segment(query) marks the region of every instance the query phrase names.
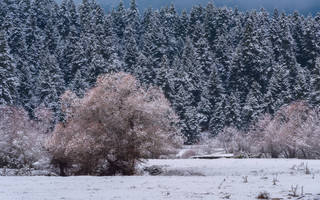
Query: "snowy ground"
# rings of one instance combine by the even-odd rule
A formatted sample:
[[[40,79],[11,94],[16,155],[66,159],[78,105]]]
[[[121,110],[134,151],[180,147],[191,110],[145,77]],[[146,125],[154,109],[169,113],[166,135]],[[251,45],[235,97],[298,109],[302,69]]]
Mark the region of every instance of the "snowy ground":
[[[308,160],[264,159],[246,159],[241,160],[233,159],[199,160],[195,159],[190,159],[186,160],[151,160],[141,167],[156,165],[163,167],[163,174],[156,176],[145,175],[129,177],[118,176],[114,177],[21,177],[14,176],[10,177],[0,177],[0,199],[16,200],[38,200],[53,199],[110,200],[114,199],[137,200],[161,200],[170,199],[174,200],[203,199],[211,200],[220,199],[236,199],[240,200],[253,199],[261,192],[265,191],[269,193],[272,198],[287,199],[299,199],[289,196],[293,194],[290,187],[298,185],[297,190],[297,194],[301,194],[301,188],[303,185],[303,192],[305,197],[300,199],[320,199],[315,195],[320,194],[320,161],[312,160]],[[312,173],[306,175],[306,163]],[[278,182],[273,186],[273,179],[277,177]],[[247,183],[244,183],[246,178],[247,176]]]

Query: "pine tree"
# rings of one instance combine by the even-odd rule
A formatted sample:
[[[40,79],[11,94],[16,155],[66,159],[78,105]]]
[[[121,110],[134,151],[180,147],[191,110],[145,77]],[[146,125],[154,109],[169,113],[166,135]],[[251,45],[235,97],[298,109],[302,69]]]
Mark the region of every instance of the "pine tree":
[[[42,49],[48,49],[51,54],[55,54],[59,41],[60,38],[59,37],[57,28],[53,22],[51,18],[49,18],[47,22],[45,32],[45,36],[43,37],[43,41],[41,41],[42,45]]]
[[[75,51],[70,55],[73,57],[70,57],[71,61],[69,64],[68,69],[68,75],[67,79],[69,83],[73,80],[75,75],[78,70],[80,70],[83,74],[88,71],[90,55],[88,55],[88,51],[90,51],[88,48],[88,38],[82,36],[76,44],[76,46]]]
[[[178,41],[177,37],[179,34],[179,29],[178,27],[180,26],[179,17],[177,16],[177,12],[173,3],[172,3],[170,7],[165,10],[165,13],[163,21],[161,25],[162,25],[163,41],[163,45],[162,47],[164,52],[163,53],[167,56],[169,60],[173,60],[174,55],[176,55],[178,51]]]
[[[280,45],[278,63],[281,65],[286,66],[289,71],[289,84],[293,86],[294,87],[298,74],[299,67],[300,67],[296,60],[295,56],[294,47],[294,41],[291,35],[289,27],[289,24],[284,13],[282,13],[280,20],[279,18],[280,31],[279,35],[281,43]],[[293,88],[290,89],[293,90]]]
[[[293,13],[291,24],[291,30],[292,36],[294,40],[294,44],[295,56],[297,61],[301,66],[303,63],[303,51],[302,53],[303,46],[302,48],[303,43],[304,31],[303,20],[299,13],[297,11]]]
[[[189,36],[195,35],[194,34],[194,32],[198,30],[196,30],[196,25],[198,21],[203,24],[204,18],[205,9],[204,9],[201,4],[197,6],[193,6],[190,12],[190,16],[188,26],[188,31],[187,29]]]
[[[64,39],[69,35],[70,29],[70,23],[71,19],[70,18],[70,14],[68,6],[68,0],[62,0],[61,5],[60,3],[59,14],[60,15],[59,19],[57,23],[57,27],[59,31],[59,35],[60,34],[62,39]]]
[[[72,81],[70,83],[69,88],[79,96],[82,97],[84,94],[87,88],[88,90],[89,86],[89,82],[88,84],[82,77],[80,69],[78,70],[77,70]]]
[[[260,65],[260,60],[259,56],[260,52],[259,42],[256,34],[254,21],[253,21],[251,16],[247,21],[244,31],[242,40],[240,44],[232,61],[230,76],[229,83],[229,88],[233,91],[237,90],[240,94],[240,101],[242,104],[245,100],[246,96],[249,92],[250,84],[254,81],[260,82],[261,73],[264,69]]]
[[[187,106],[185,111],[183,120],[181,120],[185,122],[184,123],[182,127],[182,131],[185,135],[187,138],[187,144],[192,144],[196,143],[200,141],[200,134],[201,130],[199,122],[201,121],[201,116],[199,115],[197,110],[196,107],[191,106]]]
[[[146,58],[147,57],[152,63],[153,67],[148,69],[144,70],[146,74],[147,73],[151,75],[147,78],[149,82],[151,82],[155,79],[154,75],[155,75],[157,70],[158,68],[159,70],[162,57],[164,56],[166,52],[165,41],[165,37],[162,32],[163,32],[163,29],[160,24],[159,20],[155,12],[155,14],[151,14],[150,19],[150,23],[146,28],[143,41],[142,52]]]
[[[226,122],[225,109],[226,109],[225,100],[223,97],[219,102],[216,103],[213,109],[213,114],[209,122],[209,129],[211,132],[212,136],[215,136],[222,132]]]
[[[68,0],[68,8],[70,15],[70,26],[74,26],[76,29],[78,33],[80,29],[80,21],[79,12],[78,14],[76,6],[73,0]]]
[[[211,1],[207,4],[206,8],[204,24],[204,28],[206,36],[207,39],[210,47],[212,48],[216,39],[216,9],[212,1]]]
[[[57,54],[60,67],[64,74],[64,79],[67,86],[73,78],[73,76],[77,69],[73,70],[71,66],[74,66],[72,62],[76,60],[75,55],[81,48],[78,40],[80,39],[75,26],[71,26],[69,34],[65,40],[61,40],[59,46],[60,47]]]
[[[117,72],[121,70],[122,70],[122,62],[121,62],[118,54],[119,50],[118,43],[117,44],[118,39],[115,31],[114,26],[111,15],[108,15],[105,20],[103,26],[105,33],[102,39],[102,43],[100,46],[101,50],[101,54],[102,54],[105,61],[105,65],[106,65],[104,72]]]
[[[261,86],[256,82],[255,81],[252,85],[250,90],[247,96],[245,104],[243,110],[244,114],[243,115],[243,121],[245,126],[243,126],[247,129],[249,128],[248,125],[250,125],[258,120],[258,118],[263,114],[264,108],[263,101],[263,96],[261,92]]]
[[[217,36],[226,34],[227,32],[228,34],[229,24],[229,20],[231,19],[229,10],[225,7],[223,8],[221,8],[217,9],[217,13],[215,21],[216,32]]]
[[[89,0],[82,0],[81,5],[80,3],[78,9],[80,22],[82,31],[84,32],[84,34],[88,33],[92,33],[94,27],[92,27],[92,8],[89,2]]]
[[[200,139],[200,130],[201,132],[200,125],[200,117],[202,117],[198,114],[197,110],[192,104],[193,99],[192,98],[189,91],[181,84],[180,84],[174,97],[173,107],[174,107],[177,113],[180,117],[180,125],[182,133],[186,136],[188,144],[192,144],[199,141]],[[187,77],[185,77],[186,79],[187,81]]]
[[[57,61],[55,57],[55,56],[49,54],[48,48],[47,51],[46,55],[41,62],[42,69],[41,70],[39,74],[38,82],[37,86],[36,95],[39,99],[34,99],[36,100],[38,105],[42,105],[50,109],[56,113],[58,113],[60,108],[59,102],[59,98],[62,93],[63,93],[65,84],[63,79],[63,75],[60,69]]]
[[[87,74],[87,82],[88,82],[90,86],[94,86],[94,84],[96,80],[99,75],[104,73],[107,72],[107,67],[106,69],[105,61],[102,55],[100,54],[99,53],[99,47],[95,46],[95,51],[94,49],[93,55],[86,72],[84,73]]]
[[[196,51],[190,39],[187,38],[184,49],[182,55],[181,62],[181,66],[184,73],[188,75],[190,79],[189,81],[190,85],[189,86],[189,90],[191,93],[193,97],[193,106],[197,106],[201,99],[202,88],[203,84],[201,78],[203,75],[203,73],[199,63],[197,60],[197,56]]]
[[[209,127],[209,128],[213,135],[217,134],[221,131],[224,126],[224,99],[225,93],[219,73],[215,65],[214,67],[213,65],[212,70],[208,82],[207,87],[204,91],[201,98],[202,101],[199,105],[199,112],[203,114],[205,117],[206,121],[202,122],[203,126],[205,127]]]
[[[130,25],[126,27],[125,36],[125,40],[126,42],[125,47],[124,58],[124,62],[126,69],[127,72],[132,73],[133,73],[136,67],[138,62],[139,52],[136,40],[134,33],[134,31]]]
[[[193,37],[193,43],[195,48],[196,54],[197,59],[196,59],[199,64],[200,71],[202,72],[201,76],[201,80],[207,80],[211,72],[211,67],[213,63],[213,60],[211,52],[209,50],[208,42],[205,36],[205,32],[204,32],[202,24],[199,23],[201,22],[197,22],[195,34]]]
[[[320,42],[318,41],[317,34],[317,27],[316,29],[317,24],[314,19],[312,19],[310,15],[307,19],[304,33],[304,37],[302,45],[303,58],[302,62],[302,66],[308,67],[306,68],[310,71],[312,71],[315,67],[316,60],[320,55],[319,50]]]
[[[272,74],[265,98],[264,102],[266,102],[266,109],[268,113],[273,114],[282,106],[291,102],[292,101],[292,97],[290,89],[287,70],[286,70],[285,66],[277,65],[273,68],[273,70]]]
[[[229,79],[230,75],[230,68],[232,60],[232,55],[233,51],[232,44],[229,37],[225,35],[220,35],[216,40],[215,44],[213,44],[214,52],[213,54],[215,59],[216,64],[220,74],[221,74],[221,78],[224,83],[227,83]],[[228,85],[226,84],[225,84],[226,86]]]
[[[172,75],[171,70],[169,67],[169,65],[168,60],[166,56],[163,56],[162,60],[161,67],[158,71],[157,76],[157,80],[156,82],[158,87],[160,87],[165,95],[169,100],[172,100],[173,90],[173,85],[171,82],[174,77]]]
[[[10,54],[9,53],[9,49],[7,43],[7,37],[4,30],[1,30],[0,33],[0,105],[7,104],[12,104],[16,101],[17,93],[18,79],[16,76],[16,71],[14,62]]]
[[[180,17],[180,26],[178,30],[178,33],[180,37],[183,41],[185,40],[187,36],[187,32],[186,31],[184,31],[188,29],[189,17],[186,10],[183,10]]]
[[[19,52],[14,56],[14,60],[16,60],[17,76],[19,80],[19,84],[17,88],[18,92],[18,99],[19,105],[23,106],[29,113],[33,112],[34,105],[33,107],[31,100],[34,95],[34,82],[35,82],[34,78],[34,74],[35,70],[32,65],[28,65],[27,55],[27,51],[26,46],[24,40],[23,40],[19,49]]]
[[[235,127],[239,129],[243,128],[242,127],[241,114],[241,107],[239,101],[239,93],[236,91],[226,96],[225,103],[224,111],[225,113],[225,126],[228,127]]]
[[[118,6],[117,11],[115,11],[113,15],[115,27],[115,30],[119,39],[122,40],[124,38],[124,34],[126,26],[126,12],[122,1],[120,1]]]
[[[132,28],[132,32],[136,40],[138,39],[140,26],[140,18],[139,14],[138,7],[135,0],[131,0],[129,9],[127,9],[126,16],[126,27],[130,27],[131,30]]]
[[[293,89],[292,88],[294,100],[306,100],[308,97],[309,92],[310,94],[310,86],[308,82],[310,78],[309,77],[309,73],[301,67],[300,66],[297,70],[297,76],[296,76]]]
[[[310,102],[314,105],[320,105],[320,58],[318,58],[316,62],[316,65],[313,73],[311,77],[311,89],[310,98],[309,96]]]

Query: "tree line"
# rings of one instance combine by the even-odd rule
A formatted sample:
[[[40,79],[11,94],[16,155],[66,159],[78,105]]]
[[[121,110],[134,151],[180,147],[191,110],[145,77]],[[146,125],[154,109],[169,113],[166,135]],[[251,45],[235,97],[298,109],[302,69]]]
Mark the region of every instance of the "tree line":
[[[187,143],[199,142],[201,132],[208,131],[214,136],[221,132],[226,127],[231,126],[243,131],[248,131],[261,115],[268,113],[273,116],[282,106],[298,100],[304,100],[317,107],[320,101],[320,14],[305,17],[296,12],[288,15],[275,9],[271,15],[264,8],[258,11],[254,10],[243,13],[236,8],[216,7],[212,1],[204,6],[195,4],[189,14],[185,11],[178,13],[173,3],[155,11],[151,7],[140,14],[136,1],[132,0],[129,8],[125,8],[122,2],[108,14],[94,1],[83,0],[77,7],[72,0],[63,0],[60,5],[50,0],[2,0],[0,6],[0,105],[20,105],[28,112],[31,118],[36,118],[36,108],[45,107],[54,112],[56,122],[65,120],[66,116],[62,113],[60,96],[68,89],[82,98],[86,90],[95,86],[99,74],[124,71],[134,75],[145,88],[156,86],[160,87],[180,119],[179,124],[183,133],[187,138]]]

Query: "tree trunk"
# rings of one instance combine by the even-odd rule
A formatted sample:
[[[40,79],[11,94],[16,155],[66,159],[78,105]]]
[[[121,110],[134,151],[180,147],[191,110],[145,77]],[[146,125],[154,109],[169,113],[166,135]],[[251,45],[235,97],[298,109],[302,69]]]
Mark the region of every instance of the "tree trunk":
[[[65,170],[66,166],[66,163],[65,163],[61,161],[59,161],[58,165],[59,163],[60,175],[61,176],[66,176]]]

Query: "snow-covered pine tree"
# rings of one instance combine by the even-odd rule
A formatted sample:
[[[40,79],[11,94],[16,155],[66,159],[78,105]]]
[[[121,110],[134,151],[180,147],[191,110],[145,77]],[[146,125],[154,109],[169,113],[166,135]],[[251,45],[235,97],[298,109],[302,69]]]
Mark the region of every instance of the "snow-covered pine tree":
[[[85,82],[83,77],[82,79],[81,71],[82,70],[78,69],[75,74],[73,80],[72,79],[69,85],[70,90],[72,91],[78,96],[82,97],[85,93],[86,89],[89,88],[89,83]]]
[[[198,63],[199,64],[201,80],[203,82],[208,79],[211,72],[211,67],[213,64],[213,56],[211,52],[210,51],[207,39],[206,40],[204,29],[201,23],[198,21],[196,25],[196,29],[195,34],[193,37],[193,42],[196,53],[196,63]]]
[[[93,31],[92,22],[92,7],[90,2],[88,1],[90,0],[81,0],[83,1],[79,4],[78,9],[79,16],[81,27],[82,32],[85,34]]]
[[[134,73],[136,67],[138,63],[139,51],[135,35],[135,31],[129,24],[126,28],[124,35],[125,35],[125,44],[124,59],[125,71],[129,73]]]
[[[4,30],[1,30],[0,33],[0,105],[7,104],[13,104],[17,99],[17,87],[19,83],[18,80],[16,72],[15,64],[13,60],[11,55],[9,53],[9,48],[7,42],[7,38],[6,34]]]
[[[83,34],[78,40],[76,43],[76,47],[74,52],[70,52],[70,56],[71,62],[68,67],[68,74],[69,76],[67,77],[68,83],[71,83],[72,79],[73,80],[76,73],[79,69],[83,76],[88,70],[89,64],[90,55],[89,57],[88,53],[89,49],[88,48],[89,45],[87,40],[89,39],[84,36]],[[86,77],[81,77],[84,79],[82,80],[87,82],[87,81]]]
[[[320,105],[320,58],[318,58],[316,62],[316,65],[312,74],[311,79],[311,93],[308,95],[311,97],[309,97],[311,104],[318,106]]]
[[[304,36],[302,46],[302,55],[303,59],[302,62],[302,66],[306,66],[308,70],[311,71],[315,68],[316,60],[320,55],[319,51],[320,45],[320,41],[319,41],[317,36],[319,36],[317,31],[319,30],[318,23],[309,15],[307,19],[306,20],[306,24],[304,32]]]
[[[238,92],[236,91],[234,91],[227,95],[226,94],[224,111],[225,115],[225,127],[235,127],[239,129],[243,128],[242,127],[241,114],[242,112],[241,107],[239,101],[240,100],[239,96],[240,96]]]
[[[304,28],[303,17],[296,11],[295,10],[291,19],[291,33],[294,40],[294,46],[295,56],[297,61],[301,66],[303,63],[303,55],[302,48],[303,43],[304,31],[302,31],[306,28]]]
[[[294,83],[293,90],[292,88],[293,93],[294,97],[293,95],[295,101],[304,100],[308,100],[309,94],[313,92],[310,92],[310,84],[309,82],[310,78],[310,74],[306,68],[306,70],[301,67],[298,67],[297,72],[297,74]]]
[[[217,36],[216,35],[216,8],[212,1],[211,1],[207,4],[205,13],[204,26],[205,34],[209,44],[210,48],[212,48],[214,44],[214,42]]]
[[[243,38],[238,47],[236,51],[231,64],[231,68],[228,88],[232,91],[238,91],[240,95],[240,103],[244,103],[250,87],[253,81],[259,81],[261,75],[260,72],[264,69],[260,66],[260,62],[261,62],[259,57],[260,53],[260,48],[255,25],[254,19],[251,15],[247,20],[243,34]]]
[[[203,127],[208,127],[212,134],[216,135],[221,131],[224,126],[224,107],[225,91],[218,71],[217,67],[213,64],[211,74],[210,74],[207,86],[203,92],[201,99],[202,100],[200,104],[199,105],[199,112],[203,114],[205,117],[206,121],[205,121],[201,123],[205,126]]]
[[[261,87],[258,82],[254,82],[251,86],[251,88],[247,96],[245,104],[243,108],[243,119],[242,119],[244,126],[242,127],[244,130],[248,130],[250,128],[249,126],[255,123],[263,113],[264,111],[263,99],[263,95],[261,92]]]
[[[127,28],[130,28],[132,32],[133,36],[138,44],[140,43],[139,39],[140,27],[140,16],[139,12],[138,7],[135,0],[131,0],[130,5],[126,12],[126,18],[125,24],[126,22],[126,27],[125,31],[127,31]],[[125,34],[124,36],[126,37]]]
[[[181,69],[184,73],[188,75],[189,79],[189,83],[188,90],[191,94],[193,98],[193,103],[192,105],[196,107],[199,102],[200,102],[201,98],[202,88],[203,84],[201,78],[203,74],[202,68],[201,67],[197,59],[197,55],[196,50],[193,45],[191,40],[187,38],[183,51],[181,61]]]
[[[61,71],[58,64],[57,60],[55,56],[50,54],[48,49],[47,49],[45,57],[42,59],[40,63],[42,68],[41,69],[39,74],[36,92],[36,97],[40,99],[34,99],[37,103],[37,105],[42,105],[48,108],[58,115],[60,108],[59,100],[60,96],[64,91],[65,89],[65,85],[62,72]]]
[[[274,66],[272,74],[269,85],[266,92],[264,101],[266,104],[266,109],[268,113],[273,114],[283,105],[290,103],[292,100],[291,92],[290,91],[290,87],[289,83],[287,70],[285,66],[282,66],[278,64]]]
[[[124,34],[126,26],[126,11],[124,7],[124,5],[122,1],[120,1],[116,11],[113,12],[113,19],[115,27],[115,30],[117,35],[120,40],[123,40],[124,36]]]
[[[156,12],[154,13],[150,13],[149,25],[147,25],[143,38],[143,41],[142,52],[147,59],[151,62],[152,62],[152,67],[144,68],[143,70],[146,75],[146,80],[151,83],[153,83],[155,78],[156,72],[160,67],[161,61],[162,58],[166,51],[165,42],[165,37],[163,33],[163,27],[161,27],[158,17],[158,13]],[[144,65],[147,66],[149,65]]]

